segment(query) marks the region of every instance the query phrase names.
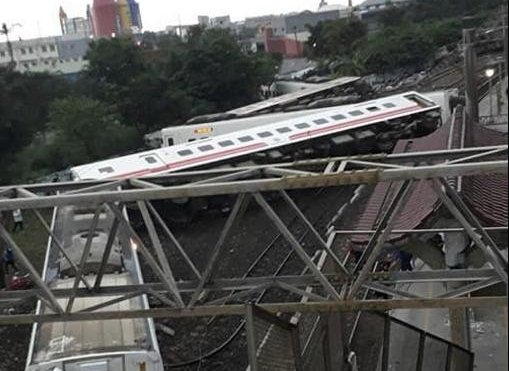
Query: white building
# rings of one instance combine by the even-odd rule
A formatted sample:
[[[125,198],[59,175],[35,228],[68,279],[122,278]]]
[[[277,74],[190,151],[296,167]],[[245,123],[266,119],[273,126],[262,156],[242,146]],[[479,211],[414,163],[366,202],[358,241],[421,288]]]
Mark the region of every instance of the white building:
[[[232,24],[230,16],[226,16],[214,17],[210,19],[210,27],[214,28],[227,29],[232,28],[233,24]]]
[[[26,40],[12,41],[13,58],[15,63],[15,69],[20,72],[45,72],[68,75],[69,74],[75,74],[83,70],[87,64],[85,57],[90,39],[79,35],[63,35],[65,36],[48,37]],[[9,65],[11,61],[11,57],[6,43],[0,43],[0,66],[4,67]]]

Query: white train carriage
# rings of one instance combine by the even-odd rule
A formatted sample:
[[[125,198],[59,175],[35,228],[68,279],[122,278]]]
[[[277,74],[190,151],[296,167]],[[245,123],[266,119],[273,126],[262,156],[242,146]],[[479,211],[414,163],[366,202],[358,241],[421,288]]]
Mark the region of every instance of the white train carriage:
[[[280,122],[326,111],[332,108],[317,109],[302,111],[279,113],[266,114],[253,117],[217,121],[208,123],[204,123],[189,125],[184,125],[164,128],[157,132],[145,136],[145,143],[149,146],[155,148],[177,145],[204,139],[220,135],[228,134],[235,131],[255,128],[257,127]]]
[[[421,136],[432,132],[441,122],[440,106],[416,91],[361,103],[343,106],[293,119],[235,132],[189,143],[154,150],[90,164],[75,167],[71,169],[74,178],[78,180],[97,179],[116,179],[148,176],[225,162],[255,154],[265,153],[270,157],[278,157],[277,153],[296,148],[309,148],[314,145],[318,148],[326,148],[322,156],[336,153],[346,147],[357,146],[365,142],[384,144],[405,137]]]
[[[163,371],[163,364],[159,350],[153,321],[149,319],[120,319],[93,321],[34,324],[27,361],[26,371]],[[53,231],[76,266],[78,265],[87,239],[94,211],[70,207],[55,210],[52,223]],[[123,286],[143,283],[137,255],[128,238],[119,231],[111,252],[102,282],[102,286]],[[49,239],[43,276],[50,287],[57,289],[72,289],[75,280],[74,271],[63,257],[54,241]],[[100,214],[98,226],[93,236],[91,248],[84,271],[89,284],[94,284],[102,258],[113,216],[105,211]],[[140,296],[98,310],[112,311],[149,309],[147,297]],[[116,296],[106,296],[98,298],[77,297],[72,307],[72,313],[85,310],[117,298]],[[36,313],[53,313],[44,303],[38,302]],[[58,299],[59,304],[65,309],[67,304],[67,299]],[[81,282],[79,288],[85,285]]]

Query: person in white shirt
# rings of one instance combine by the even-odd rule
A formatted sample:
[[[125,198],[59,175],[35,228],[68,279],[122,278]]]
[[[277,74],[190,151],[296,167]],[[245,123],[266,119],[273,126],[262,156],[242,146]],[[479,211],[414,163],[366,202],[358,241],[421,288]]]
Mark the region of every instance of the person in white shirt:
[[[14,224],[13,229],[13,233],[14,233],[19,229],[21,232],[24,228],[23,221],[23,217],[20,209],[17,209],[12,212]]]

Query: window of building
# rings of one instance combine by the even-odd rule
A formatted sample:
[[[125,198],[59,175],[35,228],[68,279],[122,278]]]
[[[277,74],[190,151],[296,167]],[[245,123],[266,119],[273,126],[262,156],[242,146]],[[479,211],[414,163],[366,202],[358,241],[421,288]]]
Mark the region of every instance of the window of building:
[[[31,47],[28,48],[28,53],[31,54],[35,53],[34,52],[33,48]]]
[[[5,51],[0,51],[0,57],[5,57],[6,55]]]
[[[211,145],[206,145],[198,147],[199,150],[203,152],[210,151],[214,149],[215,148]]]
[[[276,129],[278,132],[284,134],[282,133],[287,133],[293,131],[289,128],[287,127],[284,127]]]
[[[45,60],[44,63],[45,65],[49,65],[49,61],[47,60]]]
[[[257,135],[262,138],[265,138],[273,136],[274,135],[270,132],[267,131],[259,133]]]
[[[29,68],[29,64],[27,63],[25,63],[23,64],[24,68],[28,69]]]
[[[47,46],[43,45],[44,46],[41,46],[42,53],[43,51],[44,53],[47,52]]]
[[[32,66],[36,66],[37,64],[37,62],[36,61],[32,61],[31,64]]]
[[[332,116],[332,119],[337,120],[341,120],[346,119],[346,116],[342,115],[343,114],[340,114]]]
[[[238,138],[239,141],[243,143],[248,142],[254,140],[254,138],[250,136],[245,136]]]
[[[51,45],[49,46],[50,50],[50,51],[54,52],[56,49],[55,45]]]
[[[114,169],[110,166],[102,168],[98,169],[99,173],[105,173],[107,174],[115,172],[114,171]]]
[[[23,48],[21,48],[20,51],[22,55],[25,55],[26,54],[26,50]]]
[[[310,126],[310,125],[306,123],[299,123],[301,124],[296,124],[295,127],[299,129],[303,129],[311,127]]]
[[[382,105],[387,108],[392,108],[396,107],[396,105],[392,103],[386,103]]]
[[[234,145],[234,142],[230,140],[225,140],[227,141],[222,141],[218,143],[221,147],[226,147]]]
[[[370,112],[375,112],[380,110],[380,108],[375,106],[371,106],[373,107],[369,107],[366,109]]]
[[[193,152],[190,150],[183,150],[176,152],[181,156],[187,156],[192,155]]]
[[[348,113],[352,116],[359,116],[363,115],[363,112],[359,110],[355,110],[357,111],[352,111]]]
[[[167,146],[173,146],[174,144],[174,139],[172,138],[168,138],[167,141]]]

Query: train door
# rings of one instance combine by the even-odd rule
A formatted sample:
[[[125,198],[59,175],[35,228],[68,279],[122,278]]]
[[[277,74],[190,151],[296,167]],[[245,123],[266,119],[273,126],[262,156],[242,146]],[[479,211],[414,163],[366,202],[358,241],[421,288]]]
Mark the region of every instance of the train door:
[[[109,358],[104,358],[91,360],[75,361],[69,362],[64,365],[64,371],[125,371],[124,361],[123,357],[113,357]]]

